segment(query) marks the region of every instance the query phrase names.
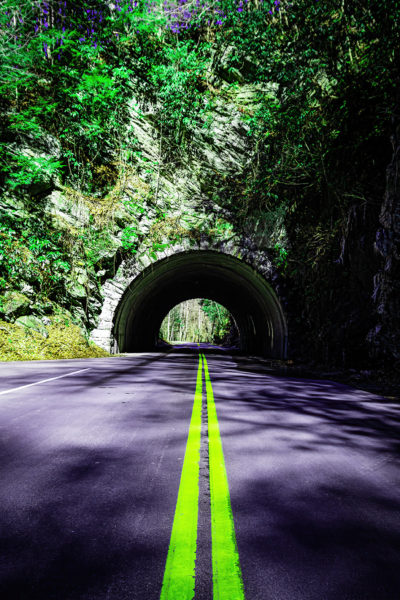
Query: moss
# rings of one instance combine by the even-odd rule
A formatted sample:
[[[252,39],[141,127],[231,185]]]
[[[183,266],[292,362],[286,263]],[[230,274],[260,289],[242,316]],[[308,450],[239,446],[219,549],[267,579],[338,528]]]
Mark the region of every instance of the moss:
[[[118,174],[112,186],[105,195],[99,197],[94,195],[83,193],[69,186],[62,186],[63,191],[68,199],[77,204],[84,204],[87,208],[93,220],[93,224],[98,227],[104,227],[113,222],[116,212],[123,207],[127,208],[127,203],[142,203],[147,200],[151,200],[151,193],[150,186],[139,177],[135,169],[119,161],[111,164],[118,170]],[[107,166],[101,168],[106,171]]]
[[[190,236],[190,231],[188,228],[182,227],[179,217],[167,217],[157,221],[149,227],[148,240],[152,243],[161,243],[167,240],[177,241],[180,239]]]
[[[61,316],[54,316],[50,318],[50,323],[46,328],[49,336],[45,338],[36,331],[0,320],[0,361],[61,359],[106,357],[110,354],[92,343],[88,342],[77,325],[72,324],[69,320]]]

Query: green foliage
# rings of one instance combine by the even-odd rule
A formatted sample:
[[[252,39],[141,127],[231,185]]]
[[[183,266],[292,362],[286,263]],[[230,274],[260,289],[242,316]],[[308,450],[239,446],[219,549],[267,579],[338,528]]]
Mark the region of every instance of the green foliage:
[[[205,299],[201,299],[199,302],[202,310],[207,316],[212,326],[211,334],[213,343],[220,343],[228,333],[233,323],[232,317],[227,309],[213,300]]]
[[[312,2],[300,0],[296,2],[280,2],[279,13],[256,9],[252,3],[240,14],[234,10],[232,1],[222,3],[229,15],[226,27],[215,32],[218,46],[225,48],[229,39],[226,71],[236,70],[249,82],[265,85],[265,92],[259,92],[257,108],[241,111],[256,151],[255,160],[244,175],[245,185],[238,181],[227,180],[229,189],[221,189],[221,199],[229,199],[229,190],[240,213],[251,214],[254,210],[265,209],[272,211],[283,204],[293,216],[297,209],[306,205],[308,215],[343,217],[356,197],[365,202],[374,202],[374,196],[382,191],[382,183],[374,175],[378,169],[383,171],[389,160],[388,130],[390,113],[394,110],[400,70],[398,46],[400,38],[400,4],[388,2]],[[276,90],[272,95],[267,89],[274,83]]]
[[[0,285],[4,288],[8,286],[18,287],[22,281],[31,283],[35,286],[39,297],[56,297],[64,277],[71,269],[70,263],[60,244],[61,233],[55,233],[43,238],[37,237],[31,229],[24,229],[17,231],[9,226],[0,223]]]
[[[189,131],[204,123],[202,118],[210,107],[206,96],[200,86],[202,80],[206,78],[207,68],[209,64],[209,58],[205,55],[210,49],[209,45],[203,44],[200,49],[195,47],[192,41],[177,41],[174,47],[165,46],[162,64],[154,64],[149,71],[150,80],[155,85],[157,96],[160,102],[159,117],[161,124],[167,128],[172,128],[175,133],[175,140],[180,141],[182,129]]]
[[[52,132],[62,143],[62,162],[56,166],[67,182],[84,191],[101,191],[95,179],[95,171],[105,153],[119,152],[122,147],[131,156],[138,151],[134,140],[122,139],[121,132],[127,128],[127,99],[131,91],[131,80],[136,79],[136,92],[156,96],[158,100],[157,118],[163,135],[181,142],[188,132],[207,123],[209,100],[203,89],[210,60],[210,44],[168,38],[165,43],[159,29],[165,27],[166,19],[163,13],[148,9],[147,3],[143,2],[133,11],[129,9],[130,3],[122,2],[117,11],[101,7],[105,16],[97,27],[101,39],[83,34],[88,28],[87,6],[90,11],[94,7],[86,2],[76,8],[72,2],[61,9],[66,27],[61,31],[57,16],[59,6],[51,1],[44,13],[42,5],[26,1],[5,0],[0,15],[0,56],[5,58],[0,64],[0,88],[7,110],[6,126],[10,134],[19,143],[27,134],[39,138],[43,129]],[[28,186],[35,182],[30,176],[32,165],[13,162],[11,170],[21,169],[26,174],[6,180],[6,184],[15,187],[22,185]],[[6,144],[1,153],[6,161],[10,153]]]
[[[12,191],[21,186],[30,186],[38,183],[47,182],[59,174],[63,163],[51,156],[33,156],[27,155],[20,151],[12,151],[4,147],[0,147],[0,163],[5,174],[6,172],[5,183]]]
[[[137,253],[138,239],[138,225],[130,225],[125,227],[122,231],[121,240],[121,244],[124,249],[129,251],[133,254]]]
[[[5,170],[13,174],[5,179],[5,184],[13,189],[22,185],[29,186],[56,172],[79,188],[90,190],[94,170],[102,151],[119,145],[119,128],[123,125],[125,112],[126,84],[133,72],[128,63],[124,64],[117,60],[110,64],[104,60],[104,53],[99,46],[95,47],[92,43],[78,41],[86,12],[70,10],[69,23],[76,26],[62,33],[62,59],[60,46],[61,34],[55,16],[35,34],[41,6],[25,1],[18,3],[13,0],[6,0],[0,12],[0,89],[7,112],[6,127],[8,140],[14,140],[20,144],[27,136],[39,138],[43,129],[52,132],[62,143],[62,161],[14,155],[7,142],[2,142],[0,149],[0,160]],[[107,23],[104,29],[105,35],[111,35],[112,22]],[[50,2],[50,10],[55,10]]]
[[[277,242],[274,247],[275,251],[277,252],[277,256],[275,260],[276,264],[280,267],[286,268],[287,264],[287,259],[288,253],[286,249],[281,245]]]

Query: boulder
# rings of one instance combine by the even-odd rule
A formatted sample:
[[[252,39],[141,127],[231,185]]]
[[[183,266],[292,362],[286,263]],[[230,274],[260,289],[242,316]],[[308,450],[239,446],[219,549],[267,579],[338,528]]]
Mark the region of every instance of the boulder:
[[[0,298],[0,314],[4,315],[5,317],[10,319],[14,319],[27,314],[29,311],[30,299],[22,293],[15,291],[6,291]]]
[[[26,315],[28,316],[23,316],[16,319],[15,324],[22,326],[28,329],[32,329],[40,334],[45,338],[49,336],[46,328],[42,322],[39,318],[32,315]]]

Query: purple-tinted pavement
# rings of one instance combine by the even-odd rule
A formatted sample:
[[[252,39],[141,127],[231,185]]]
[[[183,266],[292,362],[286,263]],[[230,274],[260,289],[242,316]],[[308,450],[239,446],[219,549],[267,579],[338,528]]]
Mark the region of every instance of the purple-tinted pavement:
[[[0,599],[5,600],[157,600],[160,593],[195,388],[197,354],[173,352],[104,359],[0,364]],[[293,379],[272,375],[261,361],[215,354],[208,357],[225,455],[246,600],[398,600],[400,596],[400,471],[398,457],[400,425],[400,407],[382,398],[332,382]],[[7,393],[12,388],[78,371],[72,375]],[[199,594],[196,600],[212,600]]]

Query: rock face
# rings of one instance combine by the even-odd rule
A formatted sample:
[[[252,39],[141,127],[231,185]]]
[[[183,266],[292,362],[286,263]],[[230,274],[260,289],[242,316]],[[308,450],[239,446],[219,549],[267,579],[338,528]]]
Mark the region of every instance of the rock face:
[[[191,206],[204,213],[204,203],[209,206],[214,193],[218,191],[218,179],[232,175],[239,176],[252,161],[256,151],[249,135],[249,127],[243,114],[254,111],[259,103],[258,96],[262,94],[273,97],[277,87],[273,83],[267,86],[243,84],[233,88],[219,79],[220,96],[214,98],[212,107],[202,126],[195,129],[184,148],[176,149],[171,159],[167,140],[164,140],[162,130],[154,124],[155,105],[142,97],[135,98],[136,85],[132,83],[132,98],[129,104],[129,124],[131,132],[137,139],[141,154],[138,158],[138,165],[141,169],[149,161],[158,165],[158,171],[154,174],[158,198],[180,210]],[[215,203],[212,210],[217,210]]]
[[[19,292],[13,291],[7,291],[0,299],[0,309],[3,314],[7,317],[11,319],[15,319],[24,315],[28,313],[31,302],[29,298],[23,294]]]
[[[226,98],[215,100],[207,127],[196,129],[188,144],[170,159],[164,157],[171,155],[161,132],[154,124],[154,105],[144,99],[135,98],[135,85],[132,86],[132,98],[129,105],[130,113],[129,127],[138,142],[140,150],[135,172],[126,178],[122,200],[128,203],[137,185],[137,172],[145,180],[153,192],[159,211],[167,210],[171,224],[155,232],[156,244],[148,251],[148,240],[153,234],[157,221],[157,212],[150,202],[148,212],[139,216],[139,227],[144,236],[143,243],[138,249],[134,259],[128,257],[124,259],[115,275],[104,283],[101,290],[104,300],[97,326],[91,333],[91,339],[98,345],[108,350],[113,342],[112,335],[113,321],[117,307],[127,287],[144,269],[167,256],[187,250],[212,250],[238,256],[270,279],[272,268],[270,257],[265,249],[273,246],[276,239],[284,237],[284,230],[280,222],[275,229],[253,228],[250,236],[236,233],[225,218],[227,212],[212,199],[217,196],[221,180],[233,175],[237,177],[251,164],[255,150],[248,135],[249,129],[243,117],[242,109],[254,110],[257,106],[257,98],[261,92],[272,95],[276,92],[276,85],[265,86],[241,84],[232,90],[227,86]],[[158,164],[158,169],[149,176],[144,175],[149,162]]]
[[[396,122],[392,138],[393,150],[393,158],[387,170],[387,186],[379,220],[381,226],[376,233],[375,247],[380,259],[380,268],[374,277],[374,291],[373,296],[376,307],[376,324],[369,334],[369,338],[375,357],[388,365],[395,363],[400,364],[400,188],[399,184],[400,162],[400,123]]]
[[[48,338],[48,333],[44,325],[40,319],[31,315],[23,316],[16,319],[15,324],[31,329],[41,334],[44,338]]]
[[[41,253],[36,251],[35,240],[26,239],[21,252],[27,265],[36,264],[36,268],[22,268],[8,290],[0,310],[0,316],[11,321],[26,315],[28,319],[49,314],[61,306],[70,310],[76,323],[91,333],[91,339],[109,351],[114,311],[127,286],[146,267],[172,253],[190,249],[211,249],[240,257],[262,273],[272,271],[268,249],[285,236],[282,224],[267,230],[261,225],[248,227],[246,234],[235,231],[229,219],[229,212],[216,201],[222,181],[231,176],[239,177],[251,163],[255,151],[243,113],[256,108],[260,93],[274,95],[277,86],[246,85],[239,77],[240,83],[233,87],[219,78],[219,94],[210,106],[203,126],[195,129],[185,144],[174,149],[154,118],[156,105],[145,97],[137,95],[138,83],[131,80],[131,98],[128,104],[127,135],[136,139],[137,153],[120,166],[118,177],[103,195],[94,189],[93,196],[63,185],[59,179],[48,176],[14,194],[6,194],[0,204],[0,216],[10,223],[15,219],[21,224],[37,218],[43,226],[42,238],[46,236],[46,229],[55,233],[58,248],[49,247]],[[53,136],[43,131],[41,136],[17,140],[12,143],[28,156],[60,158],[60,142]],[[16,242],[10,237],[10,253]],[[24,288],[32,291],[25,297]]]

